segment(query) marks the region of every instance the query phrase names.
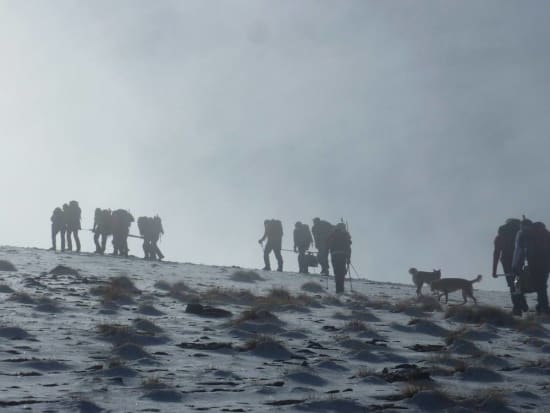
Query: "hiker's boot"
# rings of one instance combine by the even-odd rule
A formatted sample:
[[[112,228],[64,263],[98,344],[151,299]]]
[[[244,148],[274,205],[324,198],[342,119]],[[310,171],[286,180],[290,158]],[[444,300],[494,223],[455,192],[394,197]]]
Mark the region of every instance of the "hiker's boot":
[[[521,317],[522,315],[522,310],[519,308],[513,308],[512,313],[515,316]]]

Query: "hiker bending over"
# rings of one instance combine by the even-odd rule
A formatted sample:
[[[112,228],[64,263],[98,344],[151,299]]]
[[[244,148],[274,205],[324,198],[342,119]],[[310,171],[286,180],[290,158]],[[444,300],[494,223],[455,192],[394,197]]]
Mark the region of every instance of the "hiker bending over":
[[[313,223],[312,232],[315,245],[318,251],[318,260],[321,267],[321,274],[329,276],[329,267],[328,256],[329,252],[328,247],[328,240],[329,236],[333,230],[334,226],[328,222],[317,217],[313,219]]]

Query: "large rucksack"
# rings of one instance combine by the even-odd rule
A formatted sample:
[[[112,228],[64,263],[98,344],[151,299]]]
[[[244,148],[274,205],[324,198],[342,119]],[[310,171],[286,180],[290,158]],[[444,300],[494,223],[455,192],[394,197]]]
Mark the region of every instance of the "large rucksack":
[[[499,227],[498,232],[499,237],[502,239],[503,250],[507,252],[512,251],[513,252],[515,245],[516,236],[521,224],[519,219],[509,219],[505,224]]]
[[[534,222],[527,231],[525,240],[526,256],[529,266],[533,268],[548,270],[550,262],[549,258],[550,252],[550,235],[545,226],[542,222]]]
[[[138,229],[141,236],[145,236],[148,230],[150,218],[142,216],[143,217],[139,217],[137,221]]]
[[[269,236],[275,238],[282,238],[283,236],[283,229],[282,224],[280,220],[272,219],[269,223]]]

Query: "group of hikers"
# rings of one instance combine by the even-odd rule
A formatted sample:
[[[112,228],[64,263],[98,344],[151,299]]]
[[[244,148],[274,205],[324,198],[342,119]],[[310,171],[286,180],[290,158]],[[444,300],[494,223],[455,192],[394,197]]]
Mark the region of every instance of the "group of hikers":
[[[94,224],[91,230],[94,234],[95,253],[103,255],[106,251],[107,239],[112,235],[113,255],[127,257],[129,252],[128,243],[128,237],[135,237],[143,239],[144,258],[148,260],[162,260],[164,256],[157,245],[160,237],[164,232],[160,216],[150,217],[140,216],[137,222],[140,236],[130,236],[130,228],[135,219],[129,211],[122,209],[115,210],[96,208],[94,215]],[[61,251],[72,251],[72,237],[74,237],[76,246],[76,252],[80,252],[81,245],[78,233],[81,229],[81,210],[77,201],[72,201],[67,204],[64,204],[62,208],[58,207],[54,209],[51,219],[52,227],[52,245],[51,250],[57,250],[56,240],[59,233],[61,241]]]
[[[510,292],[514,315],[521,316],[523,312],[529,311],[524,293],[537,293],[537,299],[536,311],[540,314],[550,314],[547,289],[547,285],[550,271],[550,233],[543,222],[534,222],[524,217],[521,219],[511,218],[499,227],[494,243],[492,275],[496,278],[498,264],[500,260]]]
[[[311,231],[308,225],[297,221],[293,233],[294,247],[293,251],[298,253],[298,265],[300,273],[307,274],[310,266],[320,265],[322,275],[329,276],[329,253],[330,255],[335,278],[336,293],[343,293],[345,277],[349,268],[351,256],[351,237],[344,222],[334,225],[317,217],[313,221]],[[266,219],[264,223],[264,233],[259,242],[262,246],[264,241],[268,241],[263,248],[264,266],[263,270],[271,270],[269,253],[273,252],[277,261],[277,271],[283,271],[283,259],[281,253],[282,249],[283,227],[281,221],[276,219]],[[318,252],[316,256],[309,250],[313,243]]]

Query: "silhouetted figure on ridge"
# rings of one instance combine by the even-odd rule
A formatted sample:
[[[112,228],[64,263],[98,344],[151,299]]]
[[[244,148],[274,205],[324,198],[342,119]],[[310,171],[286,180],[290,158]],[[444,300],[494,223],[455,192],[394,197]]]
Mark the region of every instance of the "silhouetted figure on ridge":
[[[162,260],[164,257],[157,244],[160,238],[160,235],[164,233],[161,219],[158,215],[154,217],[139,217],[137,222],[139,231],[144,240],[143,244],[144,256],[145,260]]]
[[[313,219],[313,223],[312,232],[315,245],[318,251],[318,260],[321,267],[321,275],[329,275],[328,248],[328,239],[334,227],[333,225],[328,222],[317,217]]]
[[[273,250],[278,263],[277,271],[282,272],[283,270],[283,259],[281,254],[283,231],[281,220],[270,219],[272,220],[264,220],[264,234],[258,243],[262,244],[267,238],[267,242],[264,248],[264,262],[265,266],[262,270],[271,270],[269,255]]]
[[[51,250],[56,250],[56,238],[58,233],[60,234],[61,244],[61,251],[65,251],[65,238],[66,230],[65,219],[63,210],[59,207],[54,209],[51,218],[51,231],[52,245]]]
[[[537,301],[536,310],[538,314],[550,314],[548,298],[547,285],[550,269],[550,234],[542,222],[537,222],[533,223],[529,220],[524,218],[521,223],[521,228],[517,234],[513,262],[513,270],[516,275],[520,275],[524,269],[524,263],[527,261],[529,273],[537,294]]]
[[[328,248],[330,252],[333,269],[335,277],[336,293],[343,293],[346,273],[348,272],[348,266],[350,265],[351,251],[351,237],[346,228],[345,224],[339,223],[329,235],[327,242]]]
[[[512,312],[515,315],[521,316],[522,312],[526,312],[528,308],[525,297],[521,292],[516,290],[515,283],[515,278],[512,268],[516,237],[520,229],[520,219],[506,219],[506,224],[499,227],[497,235],[494,241],[492,276],[496,278],[499,259],[506,277],[506,281],[509,288],[513,307]]]
[[[128,257],[128,252],[129,252],[127,240],[129,233],[130,227],[132,222],[134,222],[134,217],[127,211],[123,209],[120,209],[113,211],[112,215],[113,251],[113,255],[118,256],[118,255]]]
[[[67,230],[67,238],[68,250],[72,252],[72,242],[71,237],[74,237],[76,252],[81,252],[81,247],[78,232],[81,228],[81,210],[78,204],[78,202],[73,200],[68,205],[65,211],[66,222]]]
[[[104,254],[106,249],[107,238],[112,233],[111,224],[111,219],[112,221],[111,212],[109,209],[104,209],[96,208],[94,216],[94,224],[93,228],[94,236],[94,241],[96,248],[95,253]]]
[[[306,252],[310,247],[313,241],[309,226],[298,221],[295,225],[295,228],[293,233],[294,241],[294,251],[298,253],[298,260],[299,272],[304,274],[308,274],[308,264],[306,258]]]

